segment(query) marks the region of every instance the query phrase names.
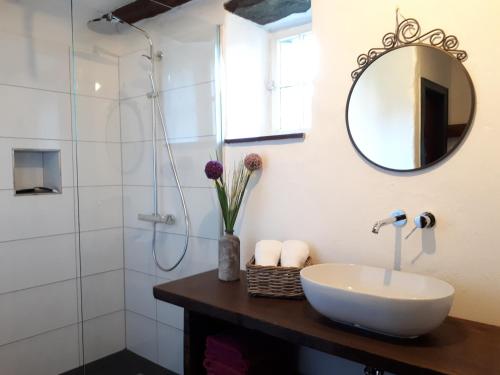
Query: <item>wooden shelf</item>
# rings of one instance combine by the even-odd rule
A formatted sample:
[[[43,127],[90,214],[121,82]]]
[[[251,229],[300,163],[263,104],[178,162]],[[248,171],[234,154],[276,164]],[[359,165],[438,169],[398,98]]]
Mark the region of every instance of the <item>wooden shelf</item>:
[[[241,280],[237,282],[222,282],[218,280],[216,270],[160,285],[154,287],[154,295],[157,299],[183,307],[185,311],[185,327],[188,343],[190,339],[189,333],[195,333],[189,325],[189,315],[204,316],[209,320],[216,320],[263,333],[297,345],[306,346],[327,353],[398,374],[500,374],[500,327],[450,317],[437,329],[429,334],[416,339],[393,339],[359,330],[332,322],[315,311],[306,300],[285,300],[249,297],[246,290],[245,273],[241,272]],[[187,352],[185,358],[194,358],[197,356]],[[190,349],[187,344],[185,350]]]

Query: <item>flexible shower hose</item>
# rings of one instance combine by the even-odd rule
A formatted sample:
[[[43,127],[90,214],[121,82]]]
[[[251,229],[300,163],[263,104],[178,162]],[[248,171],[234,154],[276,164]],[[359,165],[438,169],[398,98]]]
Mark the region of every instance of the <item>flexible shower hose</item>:
[[[164,267],[159,260],[156,251],[156,223],[154,223],[153,228],[152,253],[155,263],[161,271],[168,272],[174,270],[182,261],[187,253],[187,249],[189,244],[190,226],[189,218],[185,199],[178,174],[170,143],[168,137],[167,130],[161,106],[158,99],[159,95],[156,89],[156,87],[152,73],[150,73],[149,76],[152,88],[152,99],[156,105],[156,109],[159,114],[161,124],[164,136],[165,145],[171,166],[176,185],[182,205],[185,222],[185,238],[184,247],[181,255],[177,261],[170,267]],[[155,202],[157,202],[158,188],[158,184],[155,180],[154,195],[155,193]],[[156,143],[156,140],[152,141]]]

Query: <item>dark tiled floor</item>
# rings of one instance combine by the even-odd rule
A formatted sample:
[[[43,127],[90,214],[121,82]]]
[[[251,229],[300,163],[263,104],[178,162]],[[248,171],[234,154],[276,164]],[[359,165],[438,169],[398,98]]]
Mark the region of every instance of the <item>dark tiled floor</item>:
[[[135,354],[127,350],[124,350],[111,355],[91,363],[85,366],[85,370],[83,367],[69,371],[60,375],[143,375],[175,375],[174,373],[167,370],[146,359]]]

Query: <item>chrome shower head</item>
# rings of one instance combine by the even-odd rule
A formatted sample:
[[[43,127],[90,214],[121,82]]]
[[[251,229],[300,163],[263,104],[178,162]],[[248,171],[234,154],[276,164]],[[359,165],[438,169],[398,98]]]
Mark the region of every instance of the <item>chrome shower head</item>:
[[[109,34],[107,35],[115,34],[120,32],[122,27],[131,28],[143,34],[143,36],[147,39],[149,46],[149,55],[144,54],[143,56],[149,60],[153,65],[153,50],[154,52],[153,43],[151,37],[147,31],[142,28],[135,25],[127,22],[121,19],[110,12],[98,18],[88,21],[87,24],[88,28],[95,32],[102,34]]]
[[[88,28],[95,32],[102,34],[115,34],[120,32],[122,24],[123,26],[125,22],[111,13],[107,13],[100,17],[89,21],[87,23]]]

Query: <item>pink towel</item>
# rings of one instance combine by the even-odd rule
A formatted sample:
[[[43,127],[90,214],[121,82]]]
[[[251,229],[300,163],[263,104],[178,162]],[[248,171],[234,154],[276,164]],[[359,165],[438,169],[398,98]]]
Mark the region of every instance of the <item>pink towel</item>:
[[[206,348],[212,353],[216,353],[221,356],[229,357],[235,360],[242,360],[246,358],[248,354],[248,346],[241,337],[236,337],[224,334],[217,334],[219,335],[208,336],[206,340]]]
[[[247,372],[250,368],[251,364],[249,360],[245,359],[239,359],[232,355],[224,351],[217,351],[212,348],[207,348],[205,352],[205,356],[206,360],[220,362],[237,371],[243,372]]]
[[[203,363],[203,364],[209,375],[247,375],[247,371],[241,371],[231,368],[233,367],[228,366],[225,364],[215,360],[213,360],[206,358]]]

